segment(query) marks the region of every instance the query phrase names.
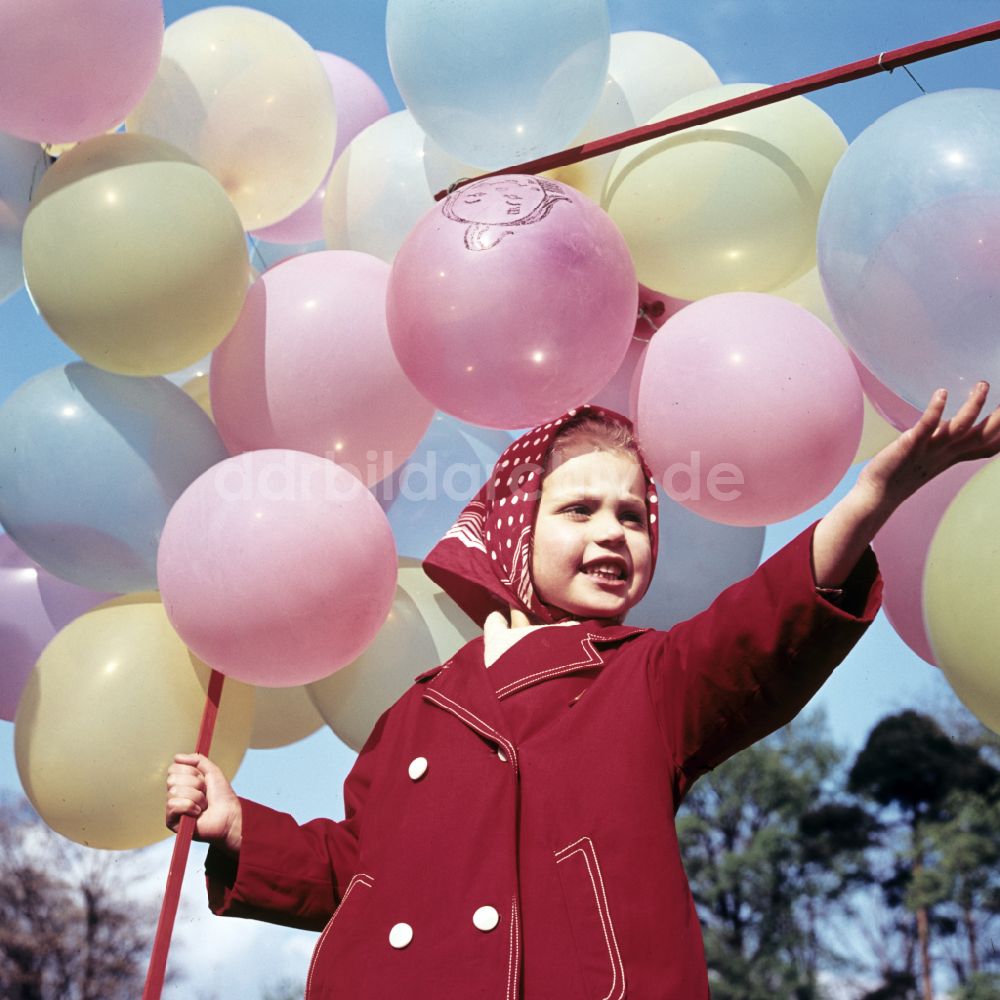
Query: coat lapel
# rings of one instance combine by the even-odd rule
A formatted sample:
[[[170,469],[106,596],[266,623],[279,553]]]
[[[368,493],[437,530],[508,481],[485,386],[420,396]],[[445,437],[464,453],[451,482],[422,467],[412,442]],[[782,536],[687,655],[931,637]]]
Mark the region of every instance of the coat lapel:
[[[501,712],[498,700],[484,666],[482,636],[467,643],[451,660],[441,666],[418,676],[417,681],[424,683],[423,700],[445,711],[503,751],[516,772],[518,768],[517,750]]]
[[[614,644],[648,630],[621,626],[601,627],[597,622],[584,622],[577,626],[547,629],[541,639],[547,646],[546,653],[542,658],[537,655],[522,658],[517,665],[520,669],[505,672],[504,682],[494,690],[500,701],[524,689],[568,674],[602,666],[604,662],[600,647]]]

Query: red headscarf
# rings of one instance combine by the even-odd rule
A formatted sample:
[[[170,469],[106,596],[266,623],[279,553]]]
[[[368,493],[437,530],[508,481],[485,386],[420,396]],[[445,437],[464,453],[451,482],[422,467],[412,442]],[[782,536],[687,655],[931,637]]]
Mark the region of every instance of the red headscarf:
[[[543,471],[555,437],[587,417],[633,429],[629,420],[616,412],[585,404],[521,436],[500,455],[493,473],[442,539],[430,552],[422,564],[425,571],[480,627],[490,612],[515,606],[539,623],[553,623],[573,616],[542,603],[535,592],[531,574],[531,557],[535,518],[540,498]],[[657,493],[649,469],[640,454],[640,464],[645,478],[648,531],[651,545],[651,568],[655,566],[658,543]]]

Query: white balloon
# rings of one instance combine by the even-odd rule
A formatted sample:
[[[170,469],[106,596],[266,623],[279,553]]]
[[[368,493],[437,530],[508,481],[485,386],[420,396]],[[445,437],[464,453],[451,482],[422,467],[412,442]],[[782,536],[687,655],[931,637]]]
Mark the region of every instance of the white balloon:
[[[338,158],[327,186],[323,211],[323,225],[327,248],[334,250],[353,250],[370,254],[390,263],[412,227],[434,204],[434,194],[460,178],[478,176],[481,170],[456,160],[429,140],[408,111],[401,111],[378,120],[360,133]]]
[[[391,611],[375,639],[355,661],[329,676],[306,686],[309,696],[326,722],[339,738],[354,750],[360,749],[379,716],[399,698],[412,683],[415,676],[445,660],[467,641],[479,633],[478,628],[423,572],[417,560],[402,558],[399,563],[396,593]]]
[[[28,212],[32,191],[47,167],[47,161],[41,146],[0,132],[0,303],[19,289],[23,283],[21,241],[24,222]]]
[[[679,40],[659,33],[646,31],[627,31],[611,34],[609,76],[617,82],[629,103],[631,112],[637,124],[647,122],[674,101],[700,90],[718,86],[721,80],[706,59],[692,47]]]

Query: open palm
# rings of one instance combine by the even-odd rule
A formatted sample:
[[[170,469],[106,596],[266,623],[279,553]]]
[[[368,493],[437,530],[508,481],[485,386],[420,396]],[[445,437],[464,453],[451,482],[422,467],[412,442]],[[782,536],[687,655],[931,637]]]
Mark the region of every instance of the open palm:
[[[918,422],[873,457],[859,476],[858,485],[895,504],[901,503],[932,478],[961,461],[988,458],[1000,453],[1000,407],[977,423],[989,390],[987,382],[979,382],[954,417],[949,420],[942,420],[948,394],[942,389],[936,392]]]

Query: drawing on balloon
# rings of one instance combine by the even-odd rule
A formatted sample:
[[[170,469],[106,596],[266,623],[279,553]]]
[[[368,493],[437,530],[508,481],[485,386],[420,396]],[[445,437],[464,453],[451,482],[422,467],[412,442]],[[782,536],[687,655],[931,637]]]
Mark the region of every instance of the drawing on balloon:
[[[515,234],[517,228],[536,223],[544,219],[558,201],[571,201],[558,183],[534,176],[501,176],[476,181],[451,193],[442,205],[442,213],[453,221],[466,225],[464,240],[467,249],[475,251],[487,250],[496,246],[507,236]]]

